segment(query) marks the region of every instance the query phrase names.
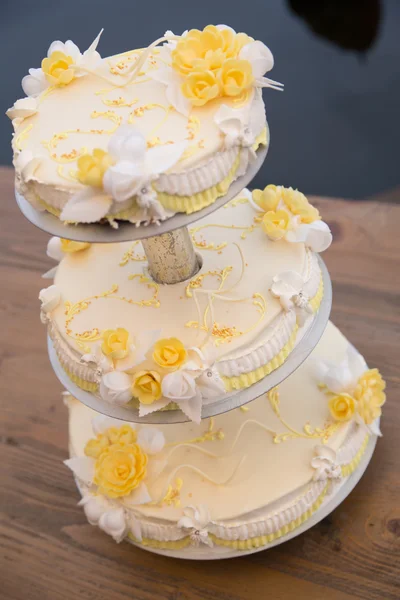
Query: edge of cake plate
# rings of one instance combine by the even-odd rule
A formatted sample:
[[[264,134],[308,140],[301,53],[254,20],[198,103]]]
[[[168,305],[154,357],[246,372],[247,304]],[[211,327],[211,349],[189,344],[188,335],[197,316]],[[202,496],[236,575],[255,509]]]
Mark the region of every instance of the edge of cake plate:
[[[300,339],[284,363],[260,381],[245,389],[234,393],[228,397],[223,397],[203,406],[202,413],[202,419],[224,413],[244,405],[264,394],[290,376],[305,360],[316,346],[324,331],[329,319],[332,301],[332,290],[330,276],[323,260],[318,256],[323,279],[324,293],[320,307],[311,324],[303,334],[299,334]],[[89,407],[100,413],[122,420],[144,424],[159,424],[188,422],[190,420],[179,410],[167,410],[155,412],[141,418],[137,408],[112,405],[91,393],[85,391],[72,382],[61,366],[50,338],[48,338],[48,351],[51,365],[57,377],[63,386],[70,394]]]
[[[257,157],[255,161],[250,164],[245,174],[236,179],[230,186],[227,193],[219,198],[215,202],[203,209],[190,214],[178,213],[157,225],[153,224],[145,226],[120,221],[117,230],[108,225],[91,224],[66,225],[55,216],[46,211],[38,211],[20,194],[15,190],[16,201],[23,215],[34,225],[40,229],[54,236],[76,241],[95,243],[113,243],[139,240],[163,234],[188,225],[205,217],[224,205],[238,195],[253,179],[261,167],[267,155],[269,144],[268,139],[268,145],[260,147],[256,152]]]

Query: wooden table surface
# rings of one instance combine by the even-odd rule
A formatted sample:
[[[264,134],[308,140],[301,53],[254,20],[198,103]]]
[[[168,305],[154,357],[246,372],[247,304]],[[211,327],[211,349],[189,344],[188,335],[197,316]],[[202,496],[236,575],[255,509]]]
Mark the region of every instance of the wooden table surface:
[[[380,369],[388,382],[388,401],[384,408],[382,423],[383,434],[366,474],[348,498],[327,518],[306,533],[282,545],[247,557],[211,562],[186,561],[158,556],[124,543],[118,545],[99,530],[90,526],[77,504],[79,497],[71,474],[61,463],[67,456],[67,411],[61,400],[61,387],[49,365],[46,349],[46,332],[39,319],[38,292],[47,285],[40,277],[53,263],[44,255],[48,237],[25,220],[13,199],[13,175],[10,169],[0,167],[1,291],[0,397],[1,401],[0,432],[1,449],[0,462],[0,598],[6,600],[246,600],[270,598],[274,600],[349,600],[356,597],[365,600],[396,600],[400,598],[400,477],[399,473],[400,403],[399,355],[400,325],[400,206],[370,202],[350,202],[333,199],[314,199],[334,233],[334,244],[324,255],[333,281],[334,297],[332,319],[365,356],[369,364]]]

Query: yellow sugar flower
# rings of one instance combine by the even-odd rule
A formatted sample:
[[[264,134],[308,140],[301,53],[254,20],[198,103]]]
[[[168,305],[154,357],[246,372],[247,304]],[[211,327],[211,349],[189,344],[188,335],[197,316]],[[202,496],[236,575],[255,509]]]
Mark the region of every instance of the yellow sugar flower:
[[[62,252],[67,253],[73,253],[81,251],[91,246],[91,244],[86,242],[79,242],[62,238],[61,239],[61,246]]]
[[[378,369],[370,369],[364,373],[358,382],[354,392],[354,396],[357,401],[357,411],[365,423],[368,425],[372,423],[381,415],[381,408],[387,399],[384,390],[386,385]]]
[[[112,444],[118,443],[122,446],[136,443],[137,437],[137,433],[130,425],[126,424],[119,427],[111,427],[102,433],[97,434],[96,438],[92,438],[87,443],[84,450],[85,455],[97,459],[105,449]]]
[[[176,338],[170,338],[168,339],[161,339],[155,344],[153,352],[153,360],[161,367],[170,371],[174,371],[181,367],[187,358],[187,352],[181,341]]]
[[[161,377],[158,372],[151,370],[142,370],[134,374],[132,385],[132,394],[143,404],[149,405],[160,399],[162,395],[161,386]]]
[[[78,169],[78,174],[77,172],[78,179],[82,184],[94,187],[101,188],[103,187],[103,178],[106,171],[113,163],[111,156],[106,151],[97,148],[93,150],[92,154],[85,154],[78,159],[77,163]]]
[[[49,57],[42,60],[41,66],[46,78],[52,86],[62,86],[67,85],[74,79],[75,75],[74,70],[69,67],[74,64],[74,59],[70,56],[60,51],[54,51]]]
[[[182,84],[181,89],[184,96],[189,99],[194,106],[202,106],[219,95],[220,90],[215,73],[211,70],[207,70],[197,69],[199,70],[194,70],[187,76]]]
[[[282,200],[292,213],[292,214],[300,216],[301,222],[309,224],[321,218],[318,210],[313,206],[309,202],[305,195],[298,191],[291,188],[287,188],[281,187]]]
[[[128,355],[131,343],[130,337],[128,331],[123,328],[118,328],[114,330],[113,329],[105,330],[102,335],[103,342],[101,348],[103,353],[113,359],[117,360],[125,358]]]
[[[254,80],[251,64],[247,60],[227,59],[218,73],[219,84],[223,95],[233,97],[240,95],[253,84]]]
[[[103,494],[111,498],[116,498],[125,496],[131,493],[142,482],[146,475],[147,456],[138,444],[124,444],[116,443],[108,446],[98,457],[95,464],[95,474],[93,480],[94,484],[98,486],[98,493]]]
[[[273,185],[268,185],[263,190],[257,189],[253,190],[252,195],[253,199],[263,212],[276,211],[281,197],[280,187]]]
[[[218,65],[218,69],[222,64],[221,59],[225,59],[236,58],[242,47],[253,39],[242,33],[236,34],[230,29],[220,29],[213,25],[209,25],[202,31],[195,29],[191,30],[183,37],[178,42],[171,55],[172,61],[172,67],[182,75],[186,76],[194,69],[200,67],[202,59],[206,59]]]
[[[120,427],[111,427],[106,430],[105,434],[111,443],[119,443],[122,445],[135,443],[137,439],[137,433],[129,424],[125,424]]]
[[[264,230],[267,235],[271,240],[276,241],[282,239],[290,228],[290,219],[289,215],[286,211],[282,210],[278,210],[274,211],[269,211],[263,216],[262,225]]]
[[[84,450],[85,455],[93,458],[97,459],[101,454],[110,444],[108,437],[103,433],[99,433],[96,437],[89,440],[86,444]]]
[[[329,408],[332,416],[335,420],[344,422],[349,420],[353,417],[355,410],[355,402],[354,398],[350,395],[346,393],[342,393],[332,397],[329,401]]]

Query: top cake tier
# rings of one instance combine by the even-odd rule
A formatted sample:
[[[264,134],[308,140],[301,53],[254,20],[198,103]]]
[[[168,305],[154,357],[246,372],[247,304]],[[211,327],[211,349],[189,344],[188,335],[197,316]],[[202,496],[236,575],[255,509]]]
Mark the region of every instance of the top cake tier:
[[[208,26],[203,31],[193,30],[176,37],[171,31],[145,49],[133,50],[103,60],[96,50],[100,35],[83,54],[72,41],[52,43],[40,69],[31,69],[21,83],[27,97],[17,101],[7,112],[14,125],[13,149],[17,191],[37,209],[50,212],[65,223],[111,223],[115,228],[120,220],[143,226],[163,221],[178,213],[191,214],[213,204],[220,197],[225,195],[233,181],[245,173],[259,146],[267,144],[267,125],[261,87],[279,88],[279,84],[263,76],[273,65],[273,55],[264,44],[225,26]]]

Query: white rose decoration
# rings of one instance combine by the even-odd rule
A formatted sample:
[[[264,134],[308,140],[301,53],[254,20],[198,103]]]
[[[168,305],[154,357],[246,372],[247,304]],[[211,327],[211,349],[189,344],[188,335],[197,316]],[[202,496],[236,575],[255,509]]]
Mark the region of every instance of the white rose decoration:
[[[100,392],[102,399],[112,404],[121,405],[127,404],[132,399],[131,384],[131,378],[126,373],[119,371],[111,371],[104,374],[101,379],[100,386]]]
[[[106,501],[100,496],[96,496],[88,495],[83,497],[79,504],[81,506],[83,506],[86,517],[88,521],[91,525],[98,525],[100,518],[106,509],[108,505]]]
[[[127,526],[124,508],[120,508],[114,509],[107,511],[101,515],[98,524],[101,529],[106,533],[112,536],[117,543],[121,542],[126,535],[127,531]]]
[[[188,400],[196,396],[197,392],[196,387],[196,383],[193,377],[187,372],[182,370],[174,372],[168,374],[162,381],[162,392],[164,397],[176,400]]]
[[[39,294],[39,299],[42,304],[41,308],[43,312],[47,314],[53,311],[59,304],[61,299],[61,295],[59,289],[54,285],[52,285],[47,288],[41,290]]]

